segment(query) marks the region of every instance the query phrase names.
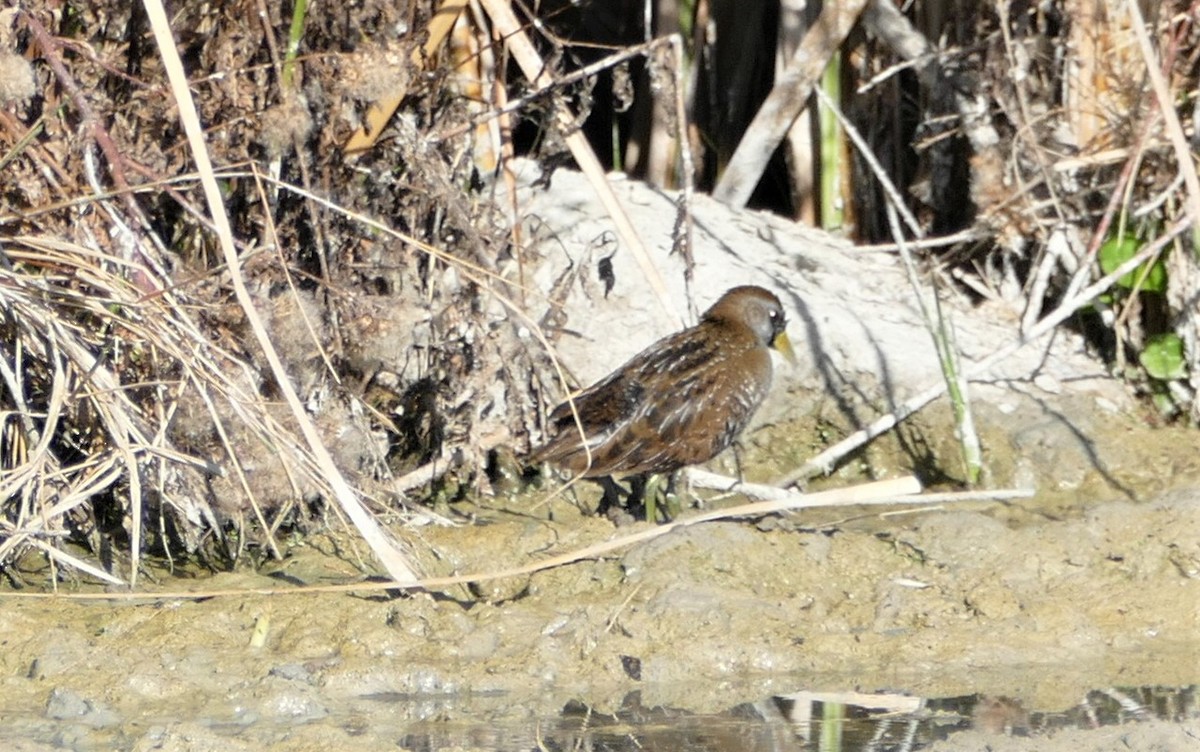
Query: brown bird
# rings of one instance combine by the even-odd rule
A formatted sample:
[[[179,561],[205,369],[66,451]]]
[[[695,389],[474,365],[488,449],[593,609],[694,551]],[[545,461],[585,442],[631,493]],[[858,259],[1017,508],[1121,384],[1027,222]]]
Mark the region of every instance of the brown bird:
[[[730,446],[743,430],[768,392],[773,371],[769,347],[777,350],[794,364],[795,357],[785,331],[786,321],[780,301],[774,294],[758,286],[739,286],[728,291],[702,315],[700,323],[654,343],[605,378],[555,408],[548,419],[556,435],[530,455],[533,462],[552,462],[583,478],[622,477],[670,473],[686,466],[706,462]]]

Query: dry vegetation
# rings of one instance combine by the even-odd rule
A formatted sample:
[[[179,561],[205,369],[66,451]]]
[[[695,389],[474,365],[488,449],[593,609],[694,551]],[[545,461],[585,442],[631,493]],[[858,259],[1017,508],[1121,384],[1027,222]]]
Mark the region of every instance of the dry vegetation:
[[[908,237],[927,237],[930,266],[981,297],[1018,304],[1028,329],[1047,307],[1096,276],[1103,242],[1122,232],[1136,239],[1121,260],[1161,237],[1161,284],[1145,273],[1080,320],[1102,351],[1117,365],[1144,359],[1135,377],[1171,411],[1194,412],[1196,280],[1189,227],[1200,197],[1191,155],[1198,59],[1196,7],[1183,3],[917,1],[903,15],[885,0],[869,1],[840,46],[803,40],[807,21],[774,8],[746,16],[735,2],[657,3],[655,34],[680,34],[683,64],[665,43],[642,46],[641,3],[544,4],[536,31],[523,4],[445,1],[316,3],[304,13],[268,0],[175,3],[169,19],[231,223],[237,264],[225,254],[181,122],[190,109],[176,98],[142,3],[104,2],[29,3],[0,12],[0,463],[0,567],[15,583],[34,560],[118,582],[135,579],[141,553],[223,565],[246,549],[277,553],[279,533],[339,514],[337,477],[348,478],[374,515],[394,521],[429,514],[427,502],[482,490],[492,449],[524,446],[544,403],[560,394],[544,347],[531,347],[521,301],[552,292],[523,289],[525,255],[493,188],[503,161],[521,152],[558,165],[566,154],[584,165],[585,133],[601,159],[659,183],[729,191],[726,167],[744,143],[757,142],[766,162],[752,202],[850,230],[866,243],[893,239],[885,208],[890,183],[915,218]],[[813,139],[818,123],[786,118],[783,149],[753,123],[777,65],[796,49],[823,62],[836,55],[844,126],[862,138],[882,166],[875,168],[843,137]],[[1179,368],[1165,377],[1142,357],[1173,335],[1183,345]],[[301,428],[308,420],[336,467],[323,463]],[[275,369],[254,331],[260,322],[284,367]],[[300,414],[284,399],[290,383],[304,405]]]

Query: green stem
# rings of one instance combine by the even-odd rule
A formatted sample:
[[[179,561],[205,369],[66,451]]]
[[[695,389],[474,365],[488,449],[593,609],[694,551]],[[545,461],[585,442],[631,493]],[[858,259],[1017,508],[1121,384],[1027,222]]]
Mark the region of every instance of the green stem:
[[[841,157],[842,130],[837,114],[829,107],[818,105],[820,134],[820,214],[821,228],[828,230],[840,229],[844,223],[840,162]],[[821,86],[829,100],[836,103],[841,101],[841,57],[840,53],[835,53],[824,71]]]
[[[288,90],[292,87],[294,78],[295,64],[302,36],[307,10],[308,0],[296,0],[292,16],[283,66],[282,77],[282,88]]]

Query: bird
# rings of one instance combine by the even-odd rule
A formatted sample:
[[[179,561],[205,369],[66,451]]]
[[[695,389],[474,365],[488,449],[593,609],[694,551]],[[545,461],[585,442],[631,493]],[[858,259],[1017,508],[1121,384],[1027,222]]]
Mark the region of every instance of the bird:
[[[729,447],[746,427],[769,390],[774,370],[769,349],[775,349],[794,365],[795,356],[786,332],[786,317],[779,297],[762,287],[749,285],[731,288],[703,313],[698,324],[656,341],[613,372],[556,407],[547,418],[552,438],[529,454],[533,463],[558,465],[578,477],[607,480],[674,473],[683,467],[705,463]],[[606,485],[606,503],[610,486]]]

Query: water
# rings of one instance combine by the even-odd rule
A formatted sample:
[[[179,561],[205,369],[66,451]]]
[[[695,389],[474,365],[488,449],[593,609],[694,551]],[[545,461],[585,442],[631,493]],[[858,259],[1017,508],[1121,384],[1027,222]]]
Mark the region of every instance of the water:
[[[52,691],[45,709],[3,714],[8,750],[67,749],[75,750],[388,748],[426,752],[457,750],[490,750],[645,752],[692,750],[702,752],[819,751],[906,752],[932,749],[974,749],[981,739],[988,749],[1072,750],[1109,749],[1104,729],[1115,730],[1127,743],[1125,729],[1154,730],[1152,748],[1172,750],[1169,732],[1194,733],[1200,719],[1196,685],[1178,688],[1142,687],[1100,689],[1059,710],[1024,708],[1018,700],[982,695],[924,699],[899,693],[801,692],[731,705],[726,711],[704,714],[643,705],[639,691],[629,693],[618,710],[604,713],[572,701],[557,716],[514,721],[521,709],[506,706],[504,694],[458,697],[385,694],[364,695],[343,707],[325,706],[322,713],[288,722],[241,706],[224,717],[169,718],[160,716],[122,717],[101,703],[89,702],[68,691]]]

